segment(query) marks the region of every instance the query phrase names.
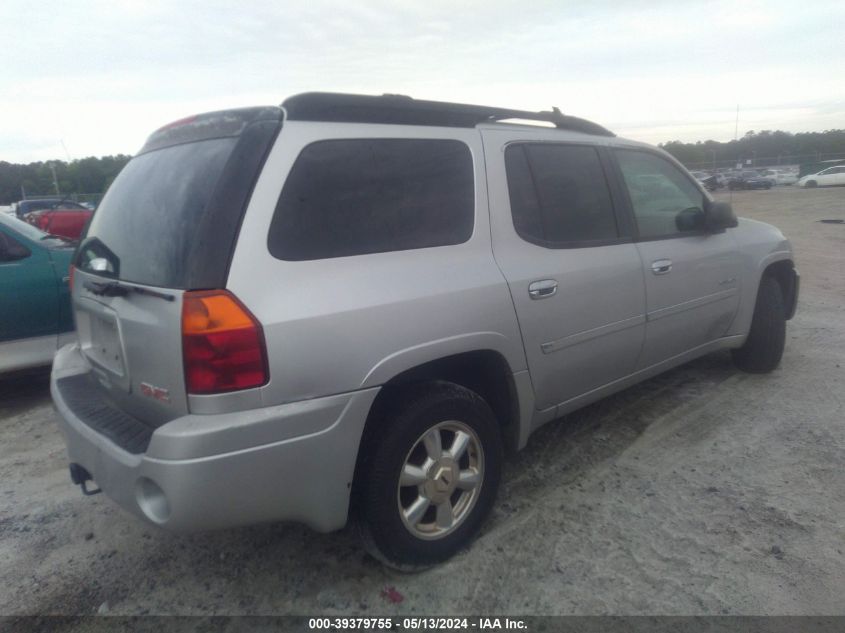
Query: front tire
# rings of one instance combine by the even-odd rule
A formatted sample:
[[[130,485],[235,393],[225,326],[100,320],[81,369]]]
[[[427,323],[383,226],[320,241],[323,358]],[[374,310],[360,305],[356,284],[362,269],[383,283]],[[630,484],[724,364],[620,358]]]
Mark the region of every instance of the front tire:
[[[811,180],[805,184],[805,188],[816,188],[818,185],[817,181]]]
[[[731,351],[735,364],[744,371],[752,373],[768,373],[775,369],[780,363],[784,349],[786,325],[784,301],[780,284],[774,277],[765,276],[761,279],[749,334],[743,346]]]
[[[365,546],[372,555],[391,567],[407,571],[420,569],[445,561],[470,542],[491,510],[499,484],[503,451],[498,422],[487,403],[475,393],[454,383],[430,382],[396,393],[377,421],[369,439],[367,461],[360,470],[359,525]]]

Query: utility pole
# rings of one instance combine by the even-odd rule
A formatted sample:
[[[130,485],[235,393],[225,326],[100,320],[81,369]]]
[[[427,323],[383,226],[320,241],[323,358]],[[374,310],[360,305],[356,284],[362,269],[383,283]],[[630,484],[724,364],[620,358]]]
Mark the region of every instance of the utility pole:
[[[51,162],[50,165],[51,170],[53,179],[54,189],[55,187],[55,192],[57,196],[60,195],[59,185],[58,185],[56,172],[55,168],[55,164]]]
[[[738,130],[739,110],[739,103],[737,106],[735,124],[735,133],[734,140],[736,141],[738,138]]]

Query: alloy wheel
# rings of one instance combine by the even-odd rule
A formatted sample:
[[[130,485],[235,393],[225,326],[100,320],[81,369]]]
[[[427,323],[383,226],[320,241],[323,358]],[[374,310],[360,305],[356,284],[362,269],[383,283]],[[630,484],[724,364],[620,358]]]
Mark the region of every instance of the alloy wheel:
[[[418,438],[406,456],[400,474],[397,489],[398,509],[404,525],[413,536],[426,540],[440,539],[454,531],[471,512],[479,496],[484,476],[484,454],[478,436],[472,428],[461,421],[451,420],[439,423],[429,429]]]

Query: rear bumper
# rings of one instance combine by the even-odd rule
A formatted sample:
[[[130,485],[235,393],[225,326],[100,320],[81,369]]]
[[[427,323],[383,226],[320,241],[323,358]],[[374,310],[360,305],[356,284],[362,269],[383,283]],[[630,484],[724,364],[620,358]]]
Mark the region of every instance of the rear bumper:
[[[51,392],[71,463],[79,464],[91,473],[97,485],[123,508],[148,521],[173,531],[197,531],[276,521],[297,521],[323,532],[341,528],[346,523],[351,485],[363,426],[378,388],[306,401],[227,414],[182,416],[155,429],[146,452],[133,455],[93,428],[70,405],[57,381],[88,370],[75,344],[60,349],[53,364]]]

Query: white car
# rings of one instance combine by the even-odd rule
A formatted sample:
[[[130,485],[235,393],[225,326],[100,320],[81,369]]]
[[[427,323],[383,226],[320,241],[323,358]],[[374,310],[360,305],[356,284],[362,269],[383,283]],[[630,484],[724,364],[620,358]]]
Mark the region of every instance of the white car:
[[[713,174],[719,187],[726,187],[728,183],[728,178],[726,174],[722,172],[717,172]]]
[[[797,185],[806,188],[811,188],[819,186],[828,186],[845,185],[845,165],[828,168],[816,174],[806,175],[797,181]]]
[[[790,185],[795,184],[798,180],[797,175],[791,172],[783,171],[775,169],[760,170],[760,173],[763,177],[768,179],[775,185]]]

